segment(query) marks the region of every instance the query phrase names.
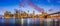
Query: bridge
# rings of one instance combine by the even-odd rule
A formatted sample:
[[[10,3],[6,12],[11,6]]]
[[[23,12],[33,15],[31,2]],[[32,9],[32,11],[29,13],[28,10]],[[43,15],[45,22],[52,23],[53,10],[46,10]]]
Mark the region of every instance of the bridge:
[[[58,12],[49,14],[48,15],[60,14],[60,12]]]
[[[56,16],[52,16],[53,19],[53,17],[56,18],[60,17],[60,12],[56,12],[54,13],[48,14],[43,17],[45,18],[49,18],[46,16],[50,16],[51,19],[51,15],[59,14]]]

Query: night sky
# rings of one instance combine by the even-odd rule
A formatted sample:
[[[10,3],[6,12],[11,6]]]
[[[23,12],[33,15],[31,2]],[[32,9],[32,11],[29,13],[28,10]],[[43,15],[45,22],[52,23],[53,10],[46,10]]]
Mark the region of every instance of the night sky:
[[[21,10],[19,11],[24,11],[28,13],[28,10],[31,11],[29,13],[32,13],[32,11],[35,11],[36,14],[42,13],[40,12],[39,12],[33,7],[29,5],[28,1],[32,2],[32,3],[40,8],[42,8],[44,11],[45,12],[49,13],[56,12],[60,11],[60,0],[0,0],[0,14],[4,14],[5,11],[11,11],[9,12],[14,13],[14,9]],[[24,4],[24,7],[20,7],[19,4],[22,4],[20,3]]]

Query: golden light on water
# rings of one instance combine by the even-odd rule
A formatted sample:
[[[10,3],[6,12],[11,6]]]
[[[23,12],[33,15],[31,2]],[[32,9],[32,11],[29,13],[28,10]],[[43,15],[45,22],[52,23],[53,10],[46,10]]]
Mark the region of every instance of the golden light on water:
[[[27,22],[29,25],[29,18]]]
[[[21,23],[23,26],[24,22],[24,19],[21,19]]]

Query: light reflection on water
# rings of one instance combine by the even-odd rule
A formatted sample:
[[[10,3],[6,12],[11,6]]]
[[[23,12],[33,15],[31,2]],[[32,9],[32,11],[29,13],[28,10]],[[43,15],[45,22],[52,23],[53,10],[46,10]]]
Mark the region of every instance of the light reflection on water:
[[[22,24],[25,22],[26,23],[31,24],[33,19],[31,18],[25,18],[24,21],[21,21],[24,19],[19,19],[21,20],[17,19],[11,18],[9,19],[9,23],[15,23],[17,21],[15,20],[23,22]],[[0,18],[0,23],[4,23],[6,21],[3,17],[1,20]],[[35,18],[35,22],[38,22],[36,21],[40,22],[38,21],[39,19],[40,18]]]
[[[31,18],[19,19],[10,18],[9,21],[7,18],[8,22],[7,23],[13,24],[17,24],[18,26],[18,24],[22,26],[33,26],[31,25],[38,26],[44,26],[42,25],[46,26],[50,26],[49,25],[53,26],[54,26],[54,22],[57,23],[55,22],[59,22],[60,25],[60,19],[54,19],[56,21],[53,21],[53,19],[44,19],[43,20],[38,18],[32,19],[34,18]],[[7,22],[5,21],[7,20],[3,18],[1,19],[0,20],[0,24],[3,23]],[[35,23],[33,25],[33,20]],[[48,25],[46,24],[50,24]]]
[[[9,24],[16,24],[16,26],[19,24],[20,26],[32,26],[32,24],[33,22],[32,21],[34,20],[32,18],[25,18],[25,19],[14,19],[14,18],[7,19],[7,20],[3,18],[1,19],[0,19],[0,24],[4,23],[3,24],[6,24],[9,23]],[[35,18],[35,23],[37,23],[38,22],[39,18]],[[7,21],[8,20],[8,22]],[[15,26],[15,25],[14,25]]]

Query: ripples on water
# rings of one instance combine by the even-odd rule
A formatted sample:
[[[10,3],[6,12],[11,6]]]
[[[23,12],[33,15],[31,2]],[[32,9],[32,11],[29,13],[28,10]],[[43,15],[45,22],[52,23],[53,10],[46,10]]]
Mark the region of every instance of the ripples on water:
[[[23,26],[32,26],[33,24],[32,23],[33,19],[31,18],[20,19],[16,19],[12,18],[8,19],[1,18],[0,21],[0,26],[11,26],[9,25],[16,26],[20,26],[18,25]],[[38,22],[39,18],[36,18],[35,21],[35,23],[38,23],[39,21]]]
[[[42,20],[38,18],[32,19],[32,18],[25,18],[25,19],[14,19],[14,18],[10,18],[10,19],[4,19],[4,18],[2,18],[0,19],[0,26],[50,26],[51,25],[51,26],[54,26],[54,24],[53,24],[54,22],[53,22],[53,19],[44,19],[44,20]],[[60,19],[59,19],[59,24],[60,24]],[[55,21],[58,22],[58,20]],[[47,23],[49,23],[47,24]],[[48,24],[50,24],[48,25]],[[34,21],[34,22],[33,22]]]

